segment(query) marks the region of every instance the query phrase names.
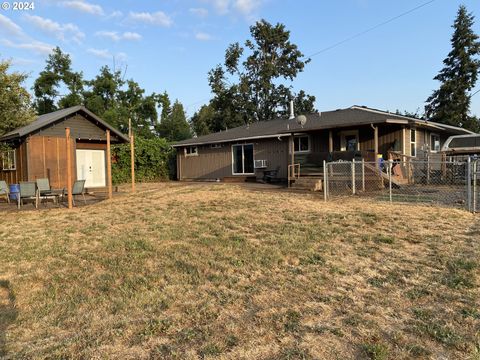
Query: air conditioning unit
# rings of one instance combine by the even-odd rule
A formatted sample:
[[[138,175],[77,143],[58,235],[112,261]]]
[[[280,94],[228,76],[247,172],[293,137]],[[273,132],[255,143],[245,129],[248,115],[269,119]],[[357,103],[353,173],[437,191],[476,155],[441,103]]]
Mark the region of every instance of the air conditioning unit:
[[[254,166],[256,169],[267,168],[267,160],[255,160],[254,165]]]

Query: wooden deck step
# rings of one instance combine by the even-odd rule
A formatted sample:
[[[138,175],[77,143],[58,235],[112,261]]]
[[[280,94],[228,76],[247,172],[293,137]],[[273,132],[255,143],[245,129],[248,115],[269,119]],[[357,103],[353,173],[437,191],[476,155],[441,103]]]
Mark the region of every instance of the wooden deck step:
[[[292,188],[309,190],[312,191],[322,191],[323,189],[323,179],[322,179],[318,177],[310,177],[304,176],[299,178],[295,179],[291,186],[292,186]]]
[[[408,179],[403,178],[403,177],[392,174],[392,183],[398,186],[404,185],[408,184]],[[378,172],[378,170],[373,166],[369,164],[365,164],[365,168],[376,174],[380,175],[384,180],[389,181],[389,177],[386,173],[382,172]]]

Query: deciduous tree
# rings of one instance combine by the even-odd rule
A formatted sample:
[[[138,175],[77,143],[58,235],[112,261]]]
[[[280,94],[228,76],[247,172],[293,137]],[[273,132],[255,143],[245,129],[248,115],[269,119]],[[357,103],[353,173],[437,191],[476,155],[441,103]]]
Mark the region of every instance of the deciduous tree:
[[[9,70],[11,63],[8,61],[0,60],[0,136],[14,129],[27,124],[34,119],[34,112],[31,105],[31,99],[27,90],[23,87],[23,83],[26,79],[28,75],[17,72],[10,72]]]
[[[292,93],[291,83],[304,68],[309,61],[290,40],[290,32],[286,30],[284,25],[279,23],[274,26],[265,20],[261,20],[249,28],[252,39],[248,39],[242,47],[239,43],[232,44],[226,49],[224,64],[216,67],[209,72],[209,81],[214,97],[211,104],[228,124],[216,124],[211,127],[217,129],[222,125],[229,127],[238,126],[240,122],[246,123],[258,121],[271,120],[286,113],[288,108],[289,99],[296,96]],[[300,111],[312,111],[315,97],[307,95],[302,90],[296,102],[300,107]]]

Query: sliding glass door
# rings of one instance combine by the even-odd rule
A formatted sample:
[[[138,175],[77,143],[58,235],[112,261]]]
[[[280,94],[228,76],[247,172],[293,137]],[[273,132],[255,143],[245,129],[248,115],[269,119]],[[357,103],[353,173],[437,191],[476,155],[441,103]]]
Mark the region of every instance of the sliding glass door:
[[[234,175],[253,174],[254,172],[254,153],[253,144],[244,144],[240,145],[232,145],[232,172]]]

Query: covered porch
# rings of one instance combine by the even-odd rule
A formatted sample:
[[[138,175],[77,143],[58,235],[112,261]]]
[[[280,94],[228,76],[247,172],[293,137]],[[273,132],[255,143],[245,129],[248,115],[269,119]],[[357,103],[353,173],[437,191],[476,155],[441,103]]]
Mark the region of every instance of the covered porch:
[[[323,176],[325,162],[344,161],[362,161],[374,163],[380,154],[386,160],[390,151],[405,152],[405,139],[407,135],[407,128],[393,124],[377,125],[369,124],[363,126],[355,127],[337,128],[324,130],[310,131],[291,133],[289,140],[289,180],[304,176]]]

